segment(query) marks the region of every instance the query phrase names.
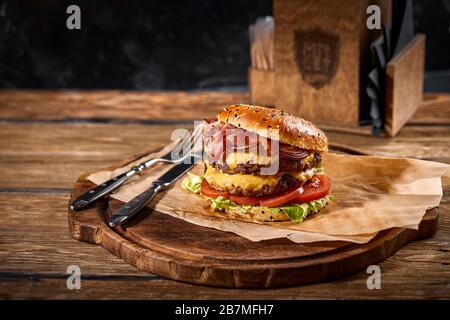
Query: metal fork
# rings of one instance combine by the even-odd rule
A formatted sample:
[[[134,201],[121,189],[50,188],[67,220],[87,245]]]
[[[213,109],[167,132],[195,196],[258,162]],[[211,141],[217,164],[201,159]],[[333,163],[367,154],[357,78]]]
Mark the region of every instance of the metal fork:
[[[86,207],[107,194],[119,187],[137,173],[159,162],[177,164],[181,163],[189,157],[191,157],[197,161],[200,157],[199,150],[192,150],[201,137],[201,126],[197,125],[194,129],[188,139],[184,139],[180,142],[172,149],[160,158],[154,158],[141,163],[133,167],[128,171],[101,184],[85,193],[72,202],[70,206],[70,210],[78,210]],[[172,159],[173,152],[177,152],[174,154],[178,154],[182,151],[184,151],[186,147],[189,147],[189,152],[177,159]]]

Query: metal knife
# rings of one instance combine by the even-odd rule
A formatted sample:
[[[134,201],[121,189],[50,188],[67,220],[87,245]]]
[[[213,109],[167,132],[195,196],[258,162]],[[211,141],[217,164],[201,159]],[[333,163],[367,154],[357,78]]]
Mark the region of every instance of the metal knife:
[[[180,177],[187,171],[195,164],[195,157],[191,157],[189,163],[183,163],[176,165],[164,174],[154,181],[151,187],[147,190],[134,198],[127,203],[122,206],[110,217],[109,221],[109,225],[113,227],[121,225],[127,221],[133,216],[148,203],[151,201],[158,192],[165,189],[169,186]]]
[[[184,150],[184,148],[189,143],[193,146],[199,138],[198,132],[200,130],[198,126],[192,133],[190,139],[186,139],[178,144],[164,155],[160,158],[156,158],[143,162],[124,173],[101,184],[85,193],[72,202],[70,206],[70,210],[78,210],[86,207],[107,194],[119,187],[131,177],[136,174],[158,162],[175,163],[179,163],[189,156],[188,154],[181,158],[173,161],[171,155],[174,150]],[[193,142],[191,142],[191,138],[193,138]]]

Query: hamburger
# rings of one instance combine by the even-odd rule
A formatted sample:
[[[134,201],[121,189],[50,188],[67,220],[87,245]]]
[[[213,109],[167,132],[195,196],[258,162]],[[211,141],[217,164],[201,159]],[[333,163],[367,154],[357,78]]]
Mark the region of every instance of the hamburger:
[[[211,211],[219,212],[229,218],[249,220],[262,222],[273,221],[287,221],[302,222],[308,215],[316,213],[327,205],[331,200],[331,182],[321,166],[322,156],[328,149],[327,139],[323,132],[308,121],[280,110],[252,105],[240,104],[226,107],[214,120],[205,120],[203,130],[204,172],[201,176],[191,174],[181,182],[183,188],[199,194],[207,201],[211,201]]]

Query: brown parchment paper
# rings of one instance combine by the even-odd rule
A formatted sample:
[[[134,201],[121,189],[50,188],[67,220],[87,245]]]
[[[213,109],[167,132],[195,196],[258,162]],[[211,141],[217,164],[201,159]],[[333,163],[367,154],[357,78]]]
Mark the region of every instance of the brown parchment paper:
[[[327,174],[333,181],[332,193],[335,197],[334,201],[321,211],[299,224],[291,222],[272,222],[264,223],[226,219],[224,214],[210,212],[208,202],[201,197],[181,188],[181,179],[172,187],[156,197],[148,206],[159,211],[195,224],[234,233],[254,241],[258,241],[285,237],[294,242],[301,243],[320,241],[333,241],[340,240],[358,243],[365,243],[371,240],[379,231],[395,227],[400,227],[416,229],[427,209],[439,205],[442,195],[441,177],[448,183],[450,175],[450,166],[441,163],[402,158],[393,158],[366,156],[352,156],[329,153],[323,156],[323,165]],[[171,165],[159,164],[147,170],[142,176],[135,177],[110,196],[125,203],[147,189],[156,178],[171,168]],[[159,152],[148,156],[114,171],[101,171],[90,175],[88,179],[96,184],[100,184],[107,180],[124,172],[143,160],[166,153],[169,147]],[[201,174],[204,166],[200,164],[195,166],[190,172]]]

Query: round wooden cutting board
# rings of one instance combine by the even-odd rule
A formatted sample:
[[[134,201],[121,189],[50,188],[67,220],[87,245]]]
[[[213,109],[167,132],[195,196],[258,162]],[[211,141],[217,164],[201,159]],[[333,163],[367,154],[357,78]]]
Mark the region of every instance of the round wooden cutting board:
[[[122,205],[118,200],[100,200],[96,206],[80,211],[68,211],[69,229],[72,237],[78,240],[99,245],[141,270],[176,280],[197,284],[236,288],[270,288],[295,286],[337,278],[364,270],[367,266],[380,262],[411,241],[432,236],[437,231],[439,218],[438,207],[428,210],[421,223],[418,230],[395,228],[381,232],[369,243],[361,245],[344,242],[320,242],[305,244],[296,244],[287,239],[279,239],[257,242],[253,242],[234,234],[196,225],[147,208],[136,219],[132,220],[124,227],[112,229],[106,223],[108,216]],[[75,184],[69,203],[95,185],[87,180],[89,173],[81,176]],[[109,168],[116,168],[130,161],[125,161]]]

